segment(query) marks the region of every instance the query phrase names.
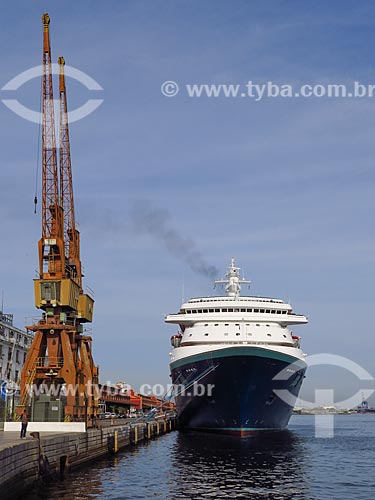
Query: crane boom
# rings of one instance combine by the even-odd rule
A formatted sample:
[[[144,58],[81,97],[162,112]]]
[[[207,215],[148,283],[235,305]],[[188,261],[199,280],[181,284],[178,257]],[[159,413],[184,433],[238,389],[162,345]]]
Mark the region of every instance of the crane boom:
[[[60,198],[64,213],[64,243],[67,266],[66,266],[69,276],[77,282],[82,293],[82,274],[80,258],[80,236],[76,227],[75,218],[72,175],[70,145],[66,90],[64,69],[65,61],[63,57],[59,57],[58,61],[59,67],[60,120],[59,135],[60,187]]]
[[[42,238],[39,243],[39,269],[41,279],[53,276],[62,278],[65,272],[65,263],[64,246],[62,237],[63,219],[63,213],[60,205],[58,187],[58,179],[56,147],[53,90],[51,52],[49,29],[50,19],[49,14],[43,14],[42,18],[43,26],[43,66],[42,89],[42,201]]]

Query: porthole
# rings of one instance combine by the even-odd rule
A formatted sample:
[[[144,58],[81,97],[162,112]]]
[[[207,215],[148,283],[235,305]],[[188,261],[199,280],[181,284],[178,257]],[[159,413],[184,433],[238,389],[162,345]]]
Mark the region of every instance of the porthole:
[[[229,324],[225,324],[225,326],[229,326]]]
[[[236,336],[240,336],[240,332],[239,334],[237,331]]]
[[[226,333],[225,331],[224,336],[228,336],[229,335],[227,331]]]
[[[215,324],[214,326],[219,326],[219,324]]]
[[[203,335],[207,336],[210,334],[208,333],[206,333]]]
[[[268,334],[266,335],[271,337],[272,335],[270,333],[266,333]]]

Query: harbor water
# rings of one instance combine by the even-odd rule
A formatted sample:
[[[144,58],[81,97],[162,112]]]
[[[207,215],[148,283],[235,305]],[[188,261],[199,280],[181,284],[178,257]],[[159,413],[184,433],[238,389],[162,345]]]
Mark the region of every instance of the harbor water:
[[[201,499],[217,499],[328,500],[350,499],[369,500],[374,499],[375,483],[373,468],[375,457],[375,415],[335,415],[334,438],[315,438],[314,416],[293,416],[287,431],[267,433],[241,440],[237,438],[192,432],[176,432],[165,435],[156,440],[123,451],[116,456],[102,459],[78,471],[72,473],[61,481],[45,486],[27,497],[27,500],[43,499],[52,500],[124,499],[129,500],[160,499],[164,500]]]

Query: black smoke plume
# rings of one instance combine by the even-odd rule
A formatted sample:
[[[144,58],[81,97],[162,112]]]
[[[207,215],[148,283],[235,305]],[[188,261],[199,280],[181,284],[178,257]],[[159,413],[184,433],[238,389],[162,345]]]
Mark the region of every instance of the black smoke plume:
[[[132,221],[136,232],[142,234],[149,234],[163,242],[170,253],[187,263],[192,270],[213,279],[218,275],[218,269],[206,261],[199,250],[197,250],[195,243],[190,239],[186,239],[175,229],[171,227],[170,218],[170,214],[166,209],[153,208],[148,202],[138,203],[132,208]]]

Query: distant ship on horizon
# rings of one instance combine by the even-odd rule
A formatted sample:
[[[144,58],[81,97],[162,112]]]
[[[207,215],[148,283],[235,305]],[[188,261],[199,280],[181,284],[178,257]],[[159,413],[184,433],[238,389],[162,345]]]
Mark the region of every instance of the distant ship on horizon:
[[[179,423],[182,428],[217,432],[244,437],[258,431],[284,429],[287,425],[293,410],[293,404],[299,393],[306,369],[305,355],[300,347],[300,338],[291,333],[289,326],[308,323],[306,316],[293,313],[291,305],[279,299],[240,295],[241,285],[251,283],[240,278],[240,270],[233,258],[225,278],[214,283],[225,285],[227,296],[217,296],[193,298],[182,304],[178,314],[168,314],[164,322],[179,325],[180,332],[170,338],[174,350],[170,353],[170,366],[172,381],[177,388],[175,399]],[[192,389],[198,384],[207,390],[198,394]],[[286,391],[290,397],[281,399],[279,391]]]
[[[375,413],[375,408],[373,407],[369,407],[368,401],[364,400],[363,400],[361,404],[357,408],[357,413]]]

